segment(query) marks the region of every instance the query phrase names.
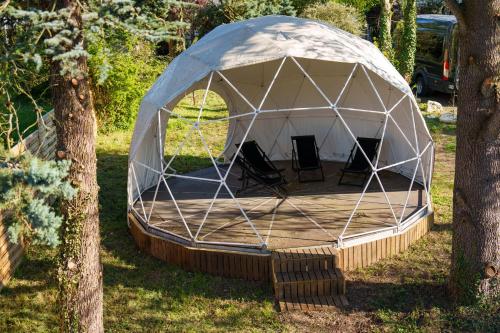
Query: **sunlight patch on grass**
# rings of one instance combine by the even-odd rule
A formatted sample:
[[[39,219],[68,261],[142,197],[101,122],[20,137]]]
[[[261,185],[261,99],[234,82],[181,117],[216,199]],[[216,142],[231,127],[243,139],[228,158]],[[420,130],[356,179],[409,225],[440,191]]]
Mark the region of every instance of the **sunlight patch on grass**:
[[[452,202],[454,171],[454,125],[445,125],[433,120],[427,120],[438,149],[432,188],[432,197],[436,220],[432,231],[401,254],[379,262],[367,268],[348,273],[348,296],[350,303],[363,308],[318,315],[322,320],[316,320],[312,313],[294,315],[295,321],[287,323],[274,307],[272,287],[268,284],[213,277],[207,274],[187,272],[138,251],[126,225],[127,198],[126,191],[128,152],[132,131],[121,131],[99,136],[97,140],[98,174],[102,244],[102,261],[104,268],[104,318],[106,332],[232,332],[333,331],[329,325],[336,321],[364,319],[381,332],[416,332],[463,331],[494,332],[500,325],[498,321],[499,305],[494,305],[453,308],[446,295],[446,283],[450,265]],[[57,290],[53,279],[55,251],[33,245],[28,251],[14,278],[0,293],[0,332],[57,332],[58,318],[56,304]],[[207,154],[193,146],[180,155],[179,171],[184,172],[211,165]],[[216,152],[222,151],[227,131],[220,121],[209,129],[210,144]],[[188,95],[177,111],[190,119],[196,119],[201,95],[197,93],[194,104]],[[209,95],[206,117],[214,119],[228,113],[220,99]],[[169,123],[172,128],[170,140],[175,144],[184,138],[189,126],[171,116]]]
[[[174,159],[170,167],[180,173],[185,173],[214,165],[210,159],[210,155],[216,159],[223,152],[228,132],[229,121],[223,119],[229,116],[226,105],[220,96],[212,92],[208,94],[201,115],[200,110],[203,99],[203,90],[198,90],[194,92],[195,100],[190,93],[181,100],[173,111],[178,117],[173,114],[170,116],[166,132],[165,147],[165,160],[169,162],[174,154],[178,154]],[[200,121],[199,130],[193,128],[193,123],[198,122],[198,116],[200,116]]]

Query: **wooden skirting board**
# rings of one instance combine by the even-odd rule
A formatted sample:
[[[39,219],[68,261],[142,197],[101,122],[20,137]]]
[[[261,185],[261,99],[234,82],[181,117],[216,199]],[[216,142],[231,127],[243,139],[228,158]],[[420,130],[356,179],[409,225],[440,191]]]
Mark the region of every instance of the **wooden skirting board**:
[[[212,275],[256,281],[270,281],[270,254],[245,253],[202,248],[189,247],[157,236],[147,232],[131,213],[129,214],[130,228],[131,233],[139,249],[157,258],[180,267],[188,271],[206,272]]]
[[[381,239],[375,240],[352,246],[339,249],[339,267],[345,271],[366,267],[378,261],[398,254],[407,250],[410,245],[414,243],[427,233],[432,227],[434,220],[434,214],[433,212],[422,218],[410,227],[399,234]]]
[[[271,279],[271,253],[267,254],[246,253],[202,248],[196,248],[180,244],[160,237],[147,232],[137,220],[131,212],[129,215],[130,229],[138,247],[145,252],[164,261],[180,266],[187,270],[204,272],[215,275],[253,280],[267,281]],[[423,236],[431,229],[434,219],[434,214],[430,213],[399,234],[344,248],[334,249],[338,254],[337,267],[344,271],[352,270],[358,268],[366,267],[382,259],[390,257],[402,252]]]

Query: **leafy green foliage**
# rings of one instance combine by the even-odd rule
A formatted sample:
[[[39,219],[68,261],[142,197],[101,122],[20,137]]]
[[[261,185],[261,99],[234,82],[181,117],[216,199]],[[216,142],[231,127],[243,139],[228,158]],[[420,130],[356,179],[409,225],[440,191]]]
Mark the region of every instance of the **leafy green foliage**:
[[[2,106],[0,114],[0,139],[7,148],[24,135],[24,129],[19,126],[18,106],[14,102],[20,95],[29,99],[35,119],[44,112],[44,104],[33,90],[40,88],[50,91],[48,69],[51,63],[57,62],[61,69],[60,74],[72,78],[77,78],[88,75],[79,70],[76,61],[82,57],[90,57],[89,51],[83,48],[85,43],[100,43],[105,37],[126,31],[141,40],[153,43],[180,38],[177,31],[187,29],[189,24],[172,18],[171,13],[178,7],[188,8],[197,7],[196,3],[182,1],[160,0],[119,0],[102,2],[95,0],[81,1],[82,20],[81,24],[72,19],[70,11],[66,8],[59,9],[50,2],[13,0],[6,3],[0,12],[0,38],[3,42],[0,46],[0,102]],[[130,53],[131,41],[126,48],[105,47],[110,49],[99,53],[100,58],[93,62],[100,67],[91,69],[95,73],[100,73],[96,81],[100,85],[109,74],[119,80],[109,85],[116,89],[115,96],[106,96],[106,102],[120,101],[115,107],[128,110],[138,105],[136,96],[132,96],[131,84],[138,84],[136,95],[142,95],[145,90],[141,87],[150,83],[149,77],[157,74],[157,69],[145,60],[145,56],[151,56],[151,51],[147,51],[138,63],[130,59],[140,53],[140,49]],[[119,119],[111,118],[110,123],[119,128],[127,127],[131,120],[123,120],[129,113]],[[140,75],[136,75],[135,82],[126,82],[127,74],[138,73],[138,66],[143,66],[144,72]],[[129,83],[129,88],[119,91],[122,82]],[[127,63],[136,67],[131,69],[121,65]],[[112,71],[113,64],[120,68]],[[114,56],[105,57],[106,52]]]
[[[319,3],[322,4],[323,4],[329,1],[327,0],[293,0],[293,5],[296,11],[298,16],[302,16],[301,15],[306,8]]]
[[[322,21],[341,29],[357,35],[361,35],[365,26],[364,19],[357,10],[353,7],[334,2],[329,2],[325,4],[316,4],[305,9],[301,15],[302,17],[314,19]]]
[[[418,13],[423,14],[443,14],[443,13],[445,9],[445,5],[443,0],[419,0],[418,2],[417,0]]]
[[[7,225],[9,237],[13,243],[17,243],[21,236],[25,236],[35,244],[46,245],[54,247],[59,244],[58,230],[62,223],[62,219],[51,206],[52,202],[59,199],[70,199],[76,194],[76,190],[65,180],[70,167],[70,161],[44,161],[25,155],[18,159],[9,160],[0,163],[0,210],[4,211],[4,221]]]
[[[191,42],[195,35],[192,24],[193,19],[199,9],[207,4],[209,0],[190,0],[186,1],[166,0],[135,0],[136,5],[140,10],[141,15],[146,18],[145,22],[154,18],[164,22],[163,25],[169,25],[169,37],[158,40],[163,46],[168,45],[168,54],[174,57],[186,49],[186,41]],[[149,27],[146,24],[146,29]],[[127,28],[131,32],[132,30]],[[134,35],[141,36],[136,34]]]
[[[153,43],[141,40],[125,30],[121,30],[103,37],[94,38],[88,45],[88,51],[91,56],[89,60],[89,68],[94,96],[94,102],[100,131],[105,132],[115,129],[126,129],[130,127],[137,114],[140,102],[143,96],[166,66],[166,61],[155,56]]]
[[[376,41],[376,45],[389,60],[392,61],[394,57],[394,52],[392,46],[391,26],[392,12],[392,0],[380,0],[381,2],[380,25],[379,33],[379,37]]]
[[[297,12],[297,16],[301,16],[306,8],[319,4],[325,4],[333,2],[353,7],[361,14],[365,14],[373,8],[379,5],[379,0],[293,0],[292,2]]]
[[[249,1],[237,0],[221,0],[219,4],[211,3],[201,9],[195,19],[193,25],[195,26],[200,37],[206,34],[219,25],[262,16],[276,14],[295,16],[296,11],[291,0],[271,0],[263,1],[253,0]]]
[[[405,0],[403,3],[403,25],[400,39],[397,44],[396,63],[397,68],[401,75],[409,82],[411,81],[414,69],[417,39],[416,34],[416,21],[417,11],[416,0]]]
[[[379,0],[332,0],[335,2],[341,3],[345,5],[348,5],[355,8],[361,13],[365,14],[373,8],[378,6],[379,4]]]
[[[280,4],[279,13],[279,14],[284,15],[291,16],[295,16],[297,13],[292,0],[282,0]]]

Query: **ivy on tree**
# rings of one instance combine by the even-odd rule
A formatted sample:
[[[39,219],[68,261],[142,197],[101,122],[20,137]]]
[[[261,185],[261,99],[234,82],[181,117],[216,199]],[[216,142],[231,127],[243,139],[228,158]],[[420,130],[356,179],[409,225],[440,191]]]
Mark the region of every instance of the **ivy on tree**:
[[[416,24],[417,8],[416,0],[404,0],[402,4],[403,6],[403,29],[401,39],[399,44],[396,62],[398,70],[407,82],[411,82],[413,74],[415,62],[415,57],[417,40],[416,33],[417,28]]]
[[[391,24],[392,16],[392,0],[380,0],[381,10],[379,21],[380,28],[379,29],[379,37],[377,41],[377,45],[384,55],[391,61],[392,61],[394,54],[392,46]]]

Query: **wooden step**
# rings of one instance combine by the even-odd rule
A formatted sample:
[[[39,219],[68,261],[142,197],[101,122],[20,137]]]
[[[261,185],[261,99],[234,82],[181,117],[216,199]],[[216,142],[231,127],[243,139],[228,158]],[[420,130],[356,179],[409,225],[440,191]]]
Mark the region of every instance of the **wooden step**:
[[[274,251],[272,255],[272,261],[273,271],[278,272],[294,272],[313,271],[334,269],[339,267],[338,260],[338,253],[336,249],[332,247],[317,247],[319,248],[290,249]]]
[[[275,275],[274,286],[276,299],[279,300],[285,298],[294,299],[298,297],[338,295],[345,293],[345,283],[343,275],[339,269],[333,269],[329,270],[322,270],[306,272],[277,272]]]
[[[273,251],[271,258],[272,268],[272,276],[274,287],[276,301],[282,311],[297,310],[312,310],[327,309],[330,307],[341,307],[347,305],[347,301],[345,297],[345,279],[343,274],[338,265],[338,253],[336,249],[332,247],[318,247],[314,248],[308,248],[277,250]]]
[[[302,297],[297,300],[285,299],[280,300],[278,303],[280,311],[320,311],[331,310],[341,308],[348,306],[347,298],[343,295],[332,295],[328,296]]]

